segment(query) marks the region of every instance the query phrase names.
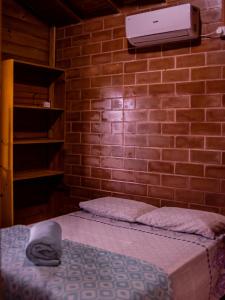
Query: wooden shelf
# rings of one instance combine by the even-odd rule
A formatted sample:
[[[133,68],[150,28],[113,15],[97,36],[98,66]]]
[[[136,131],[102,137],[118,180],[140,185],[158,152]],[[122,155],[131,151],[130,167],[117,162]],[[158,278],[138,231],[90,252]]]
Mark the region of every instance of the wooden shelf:
[[[18,140],[14,140],[14,145],[18,145],[31,144],[49,144],[60,143],[64,143],[64,140],[58,139],[22,139]]]
[[[32,84],[33,85],[48,86],[55,80],[64,74],[64,70],[57,68],[48,67],[48,66],[29,63],[22,61],[18,60],[14,60],[14,80],[17,82]]]
[[[64,109],[63,108],[45,107],[40,106],[26,105],[14,105],[14,109],[27,109],[38,110],[53,111],[62,111],[63,113]]]
[[[37,178],[55,176],[63,175],[64,173],[63,171],[49,170],[28,170],[24,171],[18,172],[14,174],[14,179],[12,180],[16,181],[29,179],[33,179]]]

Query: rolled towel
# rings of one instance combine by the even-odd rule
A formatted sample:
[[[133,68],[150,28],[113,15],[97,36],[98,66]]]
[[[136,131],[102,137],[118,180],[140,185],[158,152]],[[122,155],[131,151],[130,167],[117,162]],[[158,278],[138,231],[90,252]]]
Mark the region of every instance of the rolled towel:
[[[36,265],[41,266],[56,266],[60,264],[60,259],[62,251],[61,250],[62,231],[60,225],[53,221],[43,221],[32,226],[28,243],[26,247],[26,257]]]

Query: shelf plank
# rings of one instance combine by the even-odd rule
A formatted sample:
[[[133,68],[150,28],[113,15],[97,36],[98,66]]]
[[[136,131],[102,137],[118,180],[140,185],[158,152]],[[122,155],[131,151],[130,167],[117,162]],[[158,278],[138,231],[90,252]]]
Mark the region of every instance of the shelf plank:
[[[29,171],[18,172],[14,173],[14,177],[13,180],[16,181],[28,179],[32,179],[44,177],[49,177],[63,175],[64,173],[63,171],[49,170],[27,170]]]
[[[26,105],[22,105],[16,104],[15,106],[14,104],[14,109],[26,109],[39,110],[54,111],[62,111],[63,113],[64,109],[63,108],[47,107],[40,106]]]
[[[17,139],[19,140],[14,140],[14,145],[31,144],[49,144],[60,143],[64,143],[64,140],[60,139]]]

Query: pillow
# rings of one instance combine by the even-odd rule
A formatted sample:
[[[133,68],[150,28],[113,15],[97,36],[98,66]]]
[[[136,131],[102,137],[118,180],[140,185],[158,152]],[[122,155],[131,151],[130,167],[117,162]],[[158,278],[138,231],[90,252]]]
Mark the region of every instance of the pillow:
[[[211,239],[214,239],[216,236],[225,232],[225,216],[215,213],[197,210],[173,207],[164,207],[153,210],[153,211],[145,214],[137,218],[137,222],[143,223],[144,224],[161,228],[169,230],[181,232],[194,234],[198,234]]]
[[[111,197],[104,197],[79,203],[79,207],[90,212],[97,215],[124,221],[135,222],[136,218],[147,212],[150,212],[157,207],[141,202],[127,199]]]

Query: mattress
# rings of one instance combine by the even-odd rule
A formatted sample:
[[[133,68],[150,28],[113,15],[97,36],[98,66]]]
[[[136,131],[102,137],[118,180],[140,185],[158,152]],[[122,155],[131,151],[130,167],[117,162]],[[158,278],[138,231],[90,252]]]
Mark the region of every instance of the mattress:
[[[136,223],[131,223],[94,215],[84,211],[80,211],[58,217],[54,219],[62,226],[63,238],[89,245],[116,253],[129,256],[149,262],[163,269],[169,276],[172,282],[173,300],[204,300],[208,299],[212,300],[219,299],[225,294],[225,250],[222,238],[213,240],[197,235],[168,231]]]

